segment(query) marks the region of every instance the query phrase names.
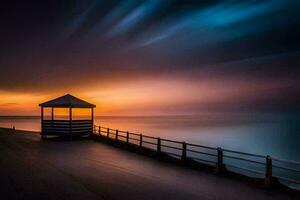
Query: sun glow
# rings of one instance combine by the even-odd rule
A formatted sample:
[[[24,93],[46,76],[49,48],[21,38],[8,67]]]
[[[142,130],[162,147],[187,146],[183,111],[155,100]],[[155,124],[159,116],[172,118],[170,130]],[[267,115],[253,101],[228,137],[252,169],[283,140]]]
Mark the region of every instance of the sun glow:
[[[114,84],[103,86],[99,83],[76,89],[64,91],[67,93],[71,93],[87,101],[97,105],[95,111],[95,115],[147,115],[184,114],[202,111],[208,109],[223,108],[230,104],[235,104],[235,102],[243,103],[255,98],[255,100],[262,98],[269,94],[267,91],[278,91],[275,89],[290,83],[273,82],[269,84],[261,84],[259,80],[255,80],[249,81],[245,79],[240,79],[232,77],[228,79],[207,79],[191,80],[177,77],[167,78],[162,78],[139,80],[134,82]],[[0,115],[40,115],[40,110],[37,104],[62,95],[63,93],[48,91],[44,91],[44,93],[33,94],[2,92],[0,94]],[[91,113],[90,109],[73,109],[73,116],[80,117],[88,117]],[[68,109],[60,109],[56,108],[54,111],[56,117],[66,117],[69,113]],[[51,111],[46,111],[47,115],[51,114]]]

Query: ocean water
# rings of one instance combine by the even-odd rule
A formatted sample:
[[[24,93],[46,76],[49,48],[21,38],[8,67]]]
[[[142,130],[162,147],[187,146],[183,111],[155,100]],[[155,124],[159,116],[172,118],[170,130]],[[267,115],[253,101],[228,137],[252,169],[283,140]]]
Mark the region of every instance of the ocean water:
[[[271,155],[275,157],[291,160],[300,161],[300,113],[212,113],[214,114],[206,113],[207,114],[188,116],[161,116],[139,117],[96,116],[94,121],[95,125],[99,125],[116,129],[137,133],[141,133],[146,135],[187,142],[225,148],[240,151],[264,155]],[[14,127],[17,129],[40,131],[40,117],[0,117],[0,127]]]

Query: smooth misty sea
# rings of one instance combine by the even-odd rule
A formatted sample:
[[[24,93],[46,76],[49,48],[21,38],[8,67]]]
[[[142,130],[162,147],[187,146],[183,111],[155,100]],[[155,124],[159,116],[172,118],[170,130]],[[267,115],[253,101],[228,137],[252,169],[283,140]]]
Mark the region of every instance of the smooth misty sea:
[[[225,113],[213,114],[208,114],[188,116],[173,116],[133,117],[101,116],[95,117],[95,125],[99,125],[111,128],[164,138],[212,146],[215,147],[220,147],[257,154],[269,155],[290,160],[300,161],[300,113],[254,113],[256,114],[238,113],[233,114]],[[40,131],[40,117],[0,117],[0,127],[6,127],[10,128],[14,126],[17,129]]]

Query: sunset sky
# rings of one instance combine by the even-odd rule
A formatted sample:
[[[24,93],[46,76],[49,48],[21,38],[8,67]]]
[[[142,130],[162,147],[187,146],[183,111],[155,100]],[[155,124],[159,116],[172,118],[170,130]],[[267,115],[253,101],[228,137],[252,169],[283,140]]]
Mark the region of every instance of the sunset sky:
[[[157,0],[37,0],[15,1],[11,0],[1,4],[0,55],[0,115],[39,115],[38,103],[69,93],[97,105],[96,115],[150,115],[197,114],[202,112],[245,111],[300,111],[300,41],[299,37],[300,1],[293,0],[235,1],[205,0],[201,1]]]

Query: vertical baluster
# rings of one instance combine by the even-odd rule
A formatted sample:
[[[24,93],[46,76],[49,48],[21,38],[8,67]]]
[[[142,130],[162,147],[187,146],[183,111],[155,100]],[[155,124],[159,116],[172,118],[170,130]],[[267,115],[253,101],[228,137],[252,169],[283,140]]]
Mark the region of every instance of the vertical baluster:
[[[126,142],[128,145],[129,141],[129,132],[127,130],[126,135]]]
[[[267,155],[266,158],[266,169],[265,180],[265,184],[266,186],[270,186],[272,182],[272,160],[271,156]]]
[[[182,142],[182,155],[181,159],[184,163],[186,161],[187,155],[187,150],[186,143],[184,142]]]
[[[218,158],[217,163],[217,173],[222,173],[224,168],[223,159],[223,152],[222,148],[218,147],[217,150],[217,160]]]
[[[161,151],[161,140],[158,136],[157,141],[157,153],[160,153]]]
[[[140,135],[140,147],[142,147],[143,139],[143,137],[141,133]]]

